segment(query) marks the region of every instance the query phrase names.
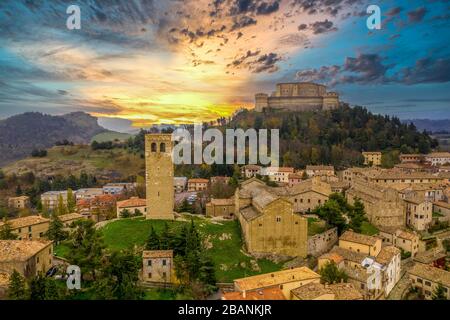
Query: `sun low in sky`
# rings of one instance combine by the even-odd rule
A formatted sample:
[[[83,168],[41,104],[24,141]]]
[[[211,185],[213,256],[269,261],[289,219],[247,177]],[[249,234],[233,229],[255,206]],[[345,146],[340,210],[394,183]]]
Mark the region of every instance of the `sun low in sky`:
[[[238,108],[252,108],[254,93],[271,92],[277,82],[312,81],[326,84],[341,93],[344,101],[369,107],[372,111],[397,115],[403,118],[450,118],[450,66],[448,37],[450,33],[448,1],[379,1],[383,19],[381,30],[368,30],[366,25],[368,1],[358,0],[255,0],[87,1],[30,1],[4,0],[0,4],[0,118],[26,111],[39,111],[52,114],[59,114],[80,110],[102,117],[130,119],[137,126],[146,126],[155,123],[190,123],[213,120],[231,114]],[[67,6],[77,4],[81,10],[81,30],[70,30],[66,28]]]

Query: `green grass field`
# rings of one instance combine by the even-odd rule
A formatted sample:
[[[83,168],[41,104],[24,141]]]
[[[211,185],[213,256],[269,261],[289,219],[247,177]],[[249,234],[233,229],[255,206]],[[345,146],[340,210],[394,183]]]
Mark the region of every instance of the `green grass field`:
[[[242,243],[241,239],[240,228],[237,221],[225,221],[215,222],[209,219],[199,218],[194,218],[195,224],[205,240],[205,246],[208,253],[214,261],[216,268],[216,275],[219,282],[231,282],[235,279],[252,275],[280,270],[282,265],[264,259],[253,262],[253,268],[251,261],[253,258],[246,255],[242,250]],[[120,250],[124,249],[144,246],[151,226],[158,232],[162,230],[165,221],[157,220],[147,220],[141,218],[137,219],[125,219],[112,222],[101,229],[104,236],[105,243],[110,250]],[[180,228],[184,222],[180,221],[168,221],[169,227],[176,229]]]

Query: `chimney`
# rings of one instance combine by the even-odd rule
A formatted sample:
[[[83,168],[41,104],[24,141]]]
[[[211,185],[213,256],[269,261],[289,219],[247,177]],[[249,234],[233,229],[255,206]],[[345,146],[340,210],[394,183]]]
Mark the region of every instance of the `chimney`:
[[[245,289],[242,293],[243,298],[245,299],[246,297],[246,291]]]

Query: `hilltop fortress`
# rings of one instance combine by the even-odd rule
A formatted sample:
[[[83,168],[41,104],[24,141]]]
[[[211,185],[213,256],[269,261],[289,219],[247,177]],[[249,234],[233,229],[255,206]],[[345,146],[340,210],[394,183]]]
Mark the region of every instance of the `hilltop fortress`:
[[[280,83],[276,85],[276,91],[270,95],[263,93],[259,93],[255,95],[255,109],[257,112],[261,112],[265,109],[272,109],[290,111],[303,111],[326,110],[335,109],[339,107],[339,95],[335,92],[327,92],[326,86],[320,84],[300,82],[298,83]]]

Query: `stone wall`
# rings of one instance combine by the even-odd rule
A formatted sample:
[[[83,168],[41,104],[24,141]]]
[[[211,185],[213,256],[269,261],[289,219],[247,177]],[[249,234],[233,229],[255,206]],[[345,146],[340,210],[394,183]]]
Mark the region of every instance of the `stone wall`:
[[[338,241],[338,237],[337,228],[332,228],[322,233],[312,236],[308,237],[308,254],[317,257],[329,251]]]

